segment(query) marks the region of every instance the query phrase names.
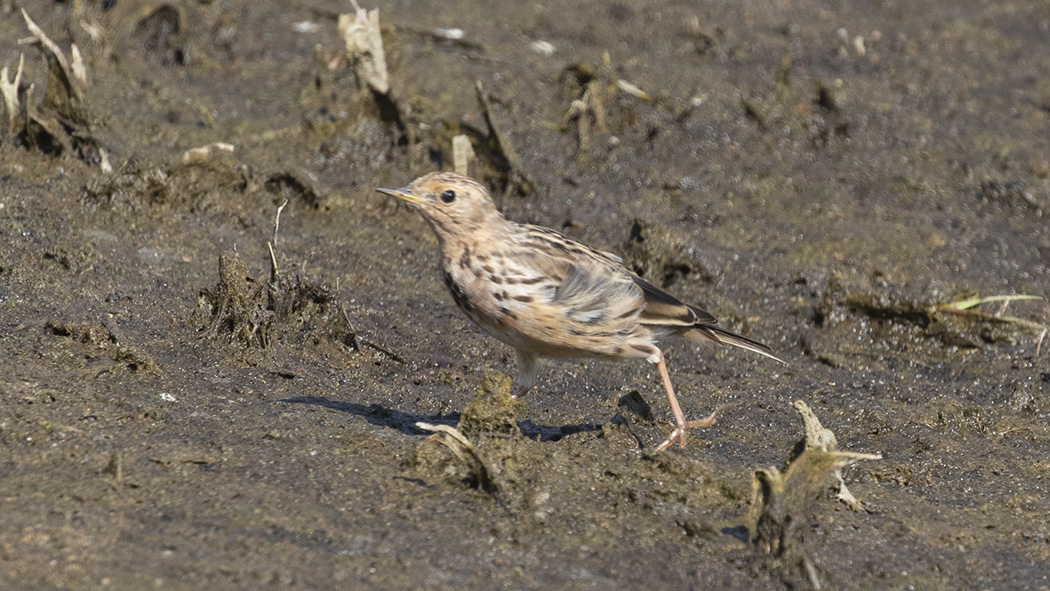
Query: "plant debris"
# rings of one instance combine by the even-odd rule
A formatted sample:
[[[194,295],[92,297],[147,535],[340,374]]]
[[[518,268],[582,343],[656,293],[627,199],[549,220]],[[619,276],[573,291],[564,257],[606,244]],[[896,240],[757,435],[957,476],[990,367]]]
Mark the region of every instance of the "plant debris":
[[[406,107],[398,99],[391,85],[388,71],[379,18],[379,9],[367,10],[360,7],[356,0],[352,0],[354,14],[339,14],[337,27],[344,40],[346,56],[354,72],[358,90],[363,93],[368,93],[378,112],[380,119],[395,124],[402,137],[400,143],[415,144],[415,132],[408,122]]]
[[[477,99],[488,128],[487,151],[502,180],[501,185],[505,191],[513,189],[521,195],[526,196],[532,193],[534,189],[533,183],[525,172],[521,159],[511,145],[495,119],[491,102],[479,79],[475,85]]]
[[[476,156],[471,145],[470,138],[464,134],[460,134],[452,137],[453,165],[455,172],[469,177],[471,164],[476,161]]]
[[[45,328],[50,334],[69,338],[84,345],[88,345],[95,350],[104,352],[117,365],[130,372],[136,372],[140,371],[151,372],[157,370],[157,365],[151,356],[139,350],[135,347],[122,344],[114,326],[109,321],[97,322],[68,322],[48,321]],[[115,373],[113,368],[107,367],[99,371],[96,375],[101,375],[107,373]]]
[[[287,204],[287,200],[276,211],[271,239],[267,243],[270,261],[268,277],[251,275],[237,251],[227,251],[219,257],[219,282],[214,286],[200,290],[194,318],[199,328],[209,337],[227,335],[231,341],[239,343],[247,350],[268,348],[282,334],[300,342],[309,335],[340,344],[352,351],[359,351],[360,341],[344,310],[338,303],[332,289],[323,284],[317,284],[304,280],[301,273],[280,273],[276,242],[281,212]]]
[[[356,0],[352,0],[354,14],[340,14],[337,27],[344,40],[347,56],[351,63],[358,80],[359,87],[365,85],[378,95],[387,95],[390,91],[390,86],[385,54],[379,20],[379,9],[369,11],[360,7]]]
[[[1041,300],[1045,298],[1029,295],[1000,295],[984,297],[972,296],[946,302],[929,302],[899,299],[885,294],[874,294],[867,292],[851,292],[844,295],[844,302],[849,309],[872,318],[914,324],[924,329],[927,335],[935,337],[950,345],[968,347],[980,347],[982,342],[993,342],[1001,338],[992,329],[1005,328],[1008,332],[1025,331],[1038,335],[1049,328],[1046,324],[1004,314],[1010,302]],[[948,326],[948,319],[953,317],[975,322],[980,332],[978,339],[968,336],[967,332],[974,325]],[[1001,308],[996,312],[985,312],[980,306],[999,302]]]
[[[577,141],[577,161],[586,161],[591,152],[592,140],[596,133],[604,135],[608,133],[605,102],[615,91],[615,84],[608,53],[605,53],[602,66],[597,67],[587,64],[577,64],[564,69],[561,80],[574,95],[565,114],[562,130],[567,132],[575,122]]]
[[[820,589],[819,577],[806,549],[806,533],[809,529],[810,516],[815,510],[814,502],[824,488],[829,476],[835,475],[841,484],[841,469],[859,460],[881,459],[881,455],[837,451],[834,434],[823,428],[805,403],[796,403],[795,408],[805,423],[805,437],[797,446],[782,471],[774,467],[756,470],[753,476],[751,505],[748,518],[749,541],[760,555],[771,561],[772,566],[786,568],[785,574],[803,573],[813,588]]]
[[[469,436],[474,437],[485,435],[510,436],[520,436],[521,433],[516,423],[516,418],[525,408],[525,403],[511,396],[511,378],[499,373],[491,372],[485,375],[478,389],[478,394],[466,407],[459,422],[458,428]]]
[[[92,132],[92,123],[85,104],[87,74],[80,52],[75,44],[71,46],[71,61],[62,49],[44,33],[23,8],[22,14],[31,37],[19,41],[23,44],[33,44],[42,51],[48,64],[48,74],[44,97],[39,108],[32,101],[34,86],[23,87],[21,82],[24,71],[24,55],[20,58],[18,68],[13,79],[9,79],[6,67],[1,71],[0,89],[7,112],[8,135],[25,148],[56,156],[71,152],[86,162],[99,164],[105,173],[112,171],[106,151],[100,147]]]
[[[451,450],[453,454],[467,465],[473,477],[473,482],[476,487],[490,494],[498,493],[500,488],[492,476],[492,471],[474,446],[460,430],[447,425],[435,425],[417,421],[416,426],[424,430],[434,432],[436,440]]]
[[[525,403],[511,397],[511,378],[497,372],[490,372],[484,376],[474,398],[464,410],[457,426],[416,424],[419,428],[437,432],[437,441],[449,448],[468,470],[465,479],[470,485],[491,494],[500,493],[500,501],[509,502],[520,497],[522,492],[512,487],[518,468],[519,446],[528,444],[528,440],[523,437],[517,423],[517,417],[525,409]],[[448,464],[447,455],[437,454],[431,444],[433,437],[425,440],[417,447],[415,465],[426,473],[444,472],[464,479],[464,475],[458,466]],[[472,441],[485,448],[486,453],[483,457]]]
[[[834,452],[838,451],[837,439],[832,431],[823,427],[819,420],[807,404],[803,400],[798,400],[793,403],[793,407],[803,421],[805,434],[803,439],[797,443],[791,457],[786,463],[790,464],[807,450],[816,449],[826,452]],[[836,498],[843,503],[851,510],[857,512],[870,512],[872,511],[852,494],[845,483],[840,468],[833,471],[833,475],[837,484]],[[873,456],[865,459],[881,459],[881,456]]]

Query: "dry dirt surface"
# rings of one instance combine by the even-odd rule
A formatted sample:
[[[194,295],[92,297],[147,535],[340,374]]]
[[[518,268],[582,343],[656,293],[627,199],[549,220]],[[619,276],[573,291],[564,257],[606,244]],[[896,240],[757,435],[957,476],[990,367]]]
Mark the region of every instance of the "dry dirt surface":
[[[1050,584],[1050,307],[1050,15],[1047,2],[578,1],[514,3],[405,0],[361,7],[378,10],[390,90],[376,90],[361,68],[375,53],[348,54],[337,20],[355,9],[341,0],[1,1],[0,61],[7,104],[0,121],[0,589],[29,589],[1047,589]],[[726,327],[770,344],[786,366],[744,351],[665,343],[671,374],[688,418],[722,407],[715,426],[693,431],[689,446],[656,453],[671,416],[655,369],[646,363],[574,360],[546,363],[539,386],[519,403],[506,395],[515,355],[461,316],[441,282],[436,240],[417,213],[373,191],[452,166],[454,135],[466,135],[476,156],[470,165],[511,219],[552,227],[618,256],[649,281],[712,312]],[[804,400],[838,443],[804,452],[797,400]],[[837,499],[841,452],[879,454],[841,469],[856,504]],[[469,445],[416,425],[459,430]]]

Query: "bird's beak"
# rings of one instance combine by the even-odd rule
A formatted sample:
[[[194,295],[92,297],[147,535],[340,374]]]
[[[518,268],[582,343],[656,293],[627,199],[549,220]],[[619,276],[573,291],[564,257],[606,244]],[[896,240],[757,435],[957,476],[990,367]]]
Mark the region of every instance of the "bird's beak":
[[[413,205],[423,203],[424,200],[413,194],[409,188],[402,188],[398,189],[392,188],[376,188],[377,191],[384,194],[396,197]]]

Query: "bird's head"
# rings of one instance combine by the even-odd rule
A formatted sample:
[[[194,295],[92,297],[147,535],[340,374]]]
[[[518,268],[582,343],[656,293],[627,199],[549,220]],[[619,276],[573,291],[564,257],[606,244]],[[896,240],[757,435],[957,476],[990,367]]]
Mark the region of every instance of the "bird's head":
[[[396,197],[417,208],[443,241],[451,236],[466,235],[485,230],[498,231],[505,220],[495,206],[487,190],[479,183],[468,177],[453,172],[436,172],[417,178],[406,188],[376,188],[378,192]]]

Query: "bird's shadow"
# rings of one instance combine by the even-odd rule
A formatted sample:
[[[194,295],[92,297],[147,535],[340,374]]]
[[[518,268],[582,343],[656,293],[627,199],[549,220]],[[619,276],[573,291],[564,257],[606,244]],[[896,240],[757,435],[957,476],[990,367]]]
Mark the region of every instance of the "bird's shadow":
[[[424,422],[455,427],[461,418],[461,412],[432,415],[419,415],[404,412],[377,404],[370,405],[334,400],[317,396],[297,396],[278,400],[283,403],[320,406],[351,415],[360,416],[372,424],[397,430],[406,435],[419,436],[431,434],[415,425],[419,422]],[[554,426],[540,425],[527,420],[516,422],[524,437],[539,441],[557,441],[570,434],[596,431],[602,429],[600,424],[584,423],[574,425]]]

